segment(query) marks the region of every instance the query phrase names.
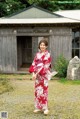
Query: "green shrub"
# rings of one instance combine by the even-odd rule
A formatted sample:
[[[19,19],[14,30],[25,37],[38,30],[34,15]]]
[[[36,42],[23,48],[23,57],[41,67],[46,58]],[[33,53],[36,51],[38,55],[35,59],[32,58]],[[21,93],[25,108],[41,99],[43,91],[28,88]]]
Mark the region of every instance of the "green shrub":
[[[55,64],[54,67],[57,72],[58,70],[58,72],[57,76],[62,77],[66,77],[67,73],[68,62],[64,57],[63,55],[60,55],[57,59]]]

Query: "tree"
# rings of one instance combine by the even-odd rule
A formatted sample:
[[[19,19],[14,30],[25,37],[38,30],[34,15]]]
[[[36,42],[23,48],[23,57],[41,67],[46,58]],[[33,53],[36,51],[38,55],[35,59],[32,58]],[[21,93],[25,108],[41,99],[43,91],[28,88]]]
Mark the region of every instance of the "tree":
[[[17,12],[15,11],[19,11],[19,10],[27,7],[33,4],[34,4],[41,7],[53,12],[53,11],[60,10],[69,10],[76,9],[80,9],[80,0],[0,0],[0,17],[3,16],[4,16]]]
[[[25,4],[24,1],[25,0],[21,1],[23,0],[4,0],[0,2],[0,15],[1,17],[4,16],[8,15],[20,10],[21,9],[28,7],[27,1]]]
[[[75,9],[80,9],[80,0],[29,0],[27,1],[31,4],[35,4],[34,3],[37,5],[42,7],[51,11],[62,10],[68,10],[72,9],[70,10]]]
[[[80,9],[80,1],[78,0],[59,0],[61,1],[58,0],[56,1],[55,2],[55,3],[58,7],[58,11],[59,9],[63,10],[67,10]]]

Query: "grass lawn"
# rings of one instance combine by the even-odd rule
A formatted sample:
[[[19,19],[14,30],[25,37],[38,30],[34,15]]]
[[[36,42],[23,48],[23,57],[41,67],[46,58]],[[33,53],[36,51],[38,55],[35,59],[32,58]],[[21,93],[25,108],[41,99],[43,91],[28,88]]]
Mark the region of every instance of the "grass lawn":
[[[10,78],[9,82],[10,86],[14,89],[11,91],[5,92],[2,94],[0,94],[0,111],[7,111],[8,113],[8,119],[80,119],[80,84],[79,86],[80,82],[79,80],[78,83],[74,83],[71,81],[64,81],[64,79],[59,80],[55,80],[55,77],[54,80],[49,80],[49,91],[48,100],[49,100],[48,104],[50,112],[47,116],[43,116],[45,115],[41,112],[37,114],[35,114],[33,113],[34,107],[34,81],[32,80],[28,80],[32,77],[31,76],[21,75],[1,75],[2,80],[4,79],[5,81],[5,78],[8,79]],[[20,80],[23,79],[25,80]],[[0,83],[1,85],[1,81]]]
[[[0,94],[4,93],[5,92],[12,91],[13,89],[13,88],[10,83],[10,80],[6,79],[1,78],[3,79],[1,79],[0,77]]]

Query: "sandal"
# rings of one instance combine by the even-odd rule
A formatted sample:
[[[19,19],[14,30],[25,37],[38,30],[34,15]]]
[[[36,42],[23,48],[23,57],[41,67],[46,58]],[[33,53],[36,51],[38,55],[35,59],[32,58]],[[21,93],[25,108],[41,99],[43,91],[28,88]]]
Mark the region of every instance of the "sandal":
[[[36,109],[32,112],[37,113],[41,111],[42,110],[38,109]]]
[[[49,111],[47,108],[44,112],[44,115],[48,115]]]

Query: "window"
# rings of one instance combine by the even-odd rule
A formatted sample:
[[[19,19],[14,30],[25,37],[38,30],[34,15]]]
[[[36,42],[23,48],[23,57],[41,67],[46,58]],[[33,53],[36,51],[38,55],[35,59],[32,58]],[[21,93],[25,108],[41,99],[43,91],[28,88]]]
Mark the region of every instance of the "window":
[[[76,31],[73,31],[72,34],[73,39],[72,40],[72,57],[77,56],[80,58],[80,30]]]

